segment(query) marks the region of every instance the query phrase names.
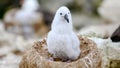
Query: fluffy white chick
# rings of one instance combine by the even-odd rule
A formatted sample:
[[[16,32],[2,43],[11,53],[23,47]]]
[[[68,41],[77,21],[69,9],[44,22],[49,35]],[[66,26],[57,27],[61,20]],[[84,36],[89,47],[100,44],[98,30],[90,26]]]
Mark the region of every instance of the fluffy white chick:
[[[75,60],[79,57],[80,53],[80,42],[77,36],[73,31],[72,28],[73,28],[72,25],[72,19],[71,14],[68,8],[64,6],[63,6],[59,8],[56,13],[54,19],[52,23],[51,30],[48,34],[47,40],[48,50],[52,55],[53,53],[53,57],[55,58],[59,58],[63,60]]]

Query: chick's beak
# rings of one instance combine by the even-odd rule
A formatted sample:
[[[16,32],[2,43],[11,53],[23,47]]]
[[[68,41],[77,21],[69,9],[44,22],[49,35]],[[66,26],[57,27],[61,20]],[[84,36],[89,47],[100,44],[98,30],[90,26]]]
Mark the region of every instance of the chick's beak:
[[[64,19],[69,23],[68,15],[66,14],[65,13]]]

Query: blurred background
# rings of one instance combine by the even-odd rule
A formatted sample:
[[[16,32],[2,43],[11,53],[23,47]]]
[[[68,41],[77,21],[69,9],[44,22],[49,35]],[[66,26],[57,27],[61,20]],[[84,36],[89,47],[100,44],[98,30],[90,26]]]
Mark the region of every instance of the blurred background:
[[[69,8],[72,14],[74,31],[78,34],[84,35],[87,36],[93,36],[105,39],[111,37],[113,32],[117,29],[120,24],[120,1],[118,0],[48,0],[50,1],[46,0],[0,0],[0,68],[18,68],[18,66],[24,52],[32,46],[34,42],[39,40],[42,38],[47,36],[47,34],[51,28],[51,24],[55,14],[56,10],[60,7],[65,5],[66,6]]]

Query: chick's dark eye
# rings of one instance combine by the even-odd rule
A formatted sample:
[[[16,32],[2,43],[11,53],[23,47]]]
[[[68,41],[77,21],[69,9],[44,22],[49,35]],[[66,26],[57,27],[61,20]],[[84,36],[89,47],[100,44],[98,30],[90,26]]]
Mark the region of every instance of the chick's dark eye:
[[[70,14],[69,11],[68,14]]]
[[[62,15],[62,13],[59,14]]]

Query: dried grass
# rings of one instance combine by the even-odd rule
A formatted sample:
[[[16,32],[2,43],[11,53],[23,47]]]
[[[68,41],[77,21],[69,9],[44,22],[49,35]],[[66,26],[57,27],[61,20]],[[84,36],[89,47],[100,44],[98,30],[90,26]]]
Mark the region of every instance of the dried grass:
[[[48,53],[46,42],[46,39],[42,39],[41,41],[35,42],[32,48],[25,53],[23,57],[19,66],[21,68],[101,68],[101,55],[98,49],[97,48],[96,44],[92,41],[86,38],[87,37],[78,36],[81,42],[81,47],[80,45],[81,52],[80,56],[76,61],[68,62],[70,63],[66,62],[62,62],[61,60],[54,61],[50,60],[51,56],[52,55]]]

